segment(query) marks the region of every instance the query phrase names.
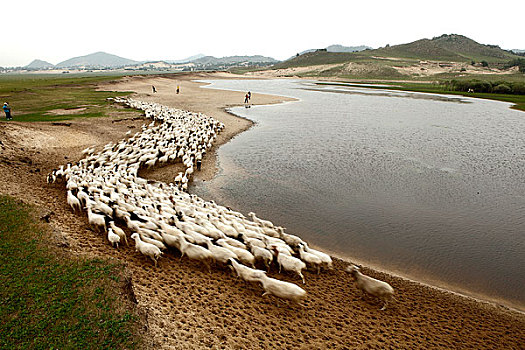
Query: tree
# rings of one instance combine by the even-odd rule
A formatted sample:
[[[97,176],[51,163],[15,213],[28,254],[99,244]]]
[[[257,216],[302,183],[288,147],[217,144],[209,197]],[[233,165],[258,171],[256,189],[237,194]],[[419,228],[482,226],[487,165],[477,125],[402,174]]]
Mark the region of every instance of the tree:
[[[483,60],[481,63],[483,67],[488,67],[489,65],[487,61]]]

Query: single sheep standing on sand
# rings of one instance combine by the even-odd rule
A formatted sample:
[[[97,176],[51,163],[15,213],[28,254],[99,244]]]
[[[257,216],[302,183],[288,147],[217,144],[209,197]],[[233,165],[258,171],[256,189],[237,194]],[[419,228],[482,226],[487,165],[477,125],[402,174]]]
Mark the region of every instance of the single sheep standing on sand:
[[[389,300],[395,300],[393,296],[394,290],[388,283],[384,282],[362,274],[359,270],[359,267],[353,265],[349,265],[345,270],[354,276],[357,283],[358,288],[369,294],[378,298],[384,302],[384,304],[381,310],[385,310]]]

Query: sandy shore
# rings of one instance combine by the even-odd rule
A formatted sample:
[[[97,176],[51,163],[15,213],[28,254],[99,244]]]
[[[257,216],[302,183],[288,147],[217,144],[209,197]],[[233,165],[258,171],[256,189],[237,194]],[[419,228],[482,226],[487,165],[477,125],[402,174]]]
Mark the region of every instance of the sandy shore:
[[[343,270],[346,262],[336,260],[334,270],[321,273],[305,272],[308,298],[298,307],[271,297],[261,298],[262,287],[237,281],[228,270],[216,268],[210,274],[198,264],[171,253],[161,260],[158,269],[128,246],[118,250],[111,248],[103,237],[90,230],[85,217],[72,214],[66,203],[64,184],[45,185],[45,174],[56,166],[80,159],[82,149],[93,144],[100,145],[123,138],[127,130],[138,128],[145,121],[132,119],[135,115],[130,111],[130,118],[115,122],[113,117],[97,119],[73,120],[71,126],[54,126],[42,123],[3,123],[0,132],[2,140],[0,159],[0,193],[12,195],[34,205],[53,211],[50,225],[68,245],[67,250],[74,254],[107,257],[124,262],[132,275],[137,306],[147,316],[144,328],[148,348],[165,349],[363,349],[367,348],[418,349],[424,348],[461,349],[523,349],[525,342],[525,315],[501,306],[481,302],[363,267],[363,272],[386,281],[395,288],[397,301],[385,311],[379,311],[379,305],[374,299],[364,298],[351,279]],[[172,79],[164,77],[142,77],[130,78],[100,88],[117,91],[136,91],[135,98],[207,114],[224,122],[226,127],[217,145],[225,142],[252,125],[249,121],[232,116],[224,111],[225,107],[242,104],[244,93],[202,89],[193,79],[234,77],[225,75],[193,74],[176,76]],[[142,174],[147,177],[170,182],[178,166],[173,165]],[[215,171],[214,151],[207,153],[202,172],[195,175],[200,179],[210,179]],[[255,104],[277,103],[286,99],[273,96],[254,94],[251,101]],[[293,275],[279,277],[295,283],[301,283]],[[175,91],[177,84],[182,88],[178,96]],[[154,84],[158,92],[153,94],[150,86]],[[275,265],[269,275],[275,276]]]

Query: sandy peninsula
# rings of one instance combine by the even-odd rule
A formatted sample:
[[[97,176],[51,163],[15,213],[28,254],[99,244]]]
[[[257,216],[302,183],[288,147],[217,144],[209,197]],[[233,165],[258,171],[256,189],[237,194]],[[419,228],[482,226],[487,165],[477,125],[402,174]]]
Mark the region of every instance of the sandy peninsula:
[[[110,258],[124,263],[131,276],[136,305],[144,316],[144,332],[147,348],[164,349],[450,349],[523,349],[525,342],[525,314],[498,305],[482,302],[363,267],[364,273],[388,282],[396,289],[396,300],[386,311],[379,311],[380,304],[376,300],[364,297],[348,274],[342,270],[349,263],[335,258],[334,269],[317,274],[310,271],[305,273],[308,298],[298,306],[270,297],[261,298],[262,288],[258,285],[247,284],[235,278],[229,270],[217,268],[208,273],[198,264],[171,252],[160,260],[159,268],[154,268],[152,263],[129,247],[116,250],[109,246],[104,238],[90,230],[85,216],[74,215],[66,204],[64,184],[46,185],[45,180],[46,173],[64,163],[81,159],[81,150],[92,145],[99,147],[124,137],[127,131],[139,128],[146,121],[130,116],[72,120],[70,125],[53,125],[46,123],[13,123],[1,125],[0,191],[52,212],[50,225],[62,242],[61,246],[72,254]],[[220,73],[150,77],[130,77],[98,88],[113,91],[134,91],[133,98],[161,103],[173,107],[207,114],[224,122],[226,126],[215,148],[251,126],[251,122],[224,112],[225,108],[243,103],[245,93],[203,89],[193,80],[232,78],[237,76]],[[141,174],[142,176],[163,181],[171,181],[177,168],[176,164]],[[215,172],[216,162],[213,150],[206,155],[202,172],[195,174],[198,179],[210,179]],[[253,94],[252,104],[278,103],[287,99],[281,97]],[[279,277],[296,284],[301,282],[291,274]],[[275,265],[269,275],[277,275]],[[180,85],[180,93],[176,94],[176,86]],[[157,92],[152,92],[152,85],[156,86]]]

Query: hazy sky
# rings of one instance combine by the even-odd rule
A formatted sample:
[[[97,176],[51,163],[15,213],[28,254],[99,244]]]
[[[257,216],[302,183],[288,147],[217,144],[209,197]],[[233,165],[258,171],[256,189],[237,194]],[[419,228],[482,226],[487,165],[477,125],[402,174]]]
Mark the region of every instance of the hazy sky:
[[[347,1],[323,0],[319,1],[291,0],[242,1],[224,0],[163,1],[95,0],[88,1],[54,0],[36,1],[18,0],[3,5],[0,23],[2,30],[0,66],[23,66],[38,58],[54,64],[73,57],[86,55],[100,50],[134,60],[179,59],[201,53],[218,57],[236,55],[263,55],[282,60],[308,48],[323,48],[334,43],[347,46],[366,45],[376,48],[387,44],[394,45],[451,33],[464,35],[484,44],[496,44],[505,49],[525,49],[525,0],[487,1],[440,0],[436,1],[371,0]]]

